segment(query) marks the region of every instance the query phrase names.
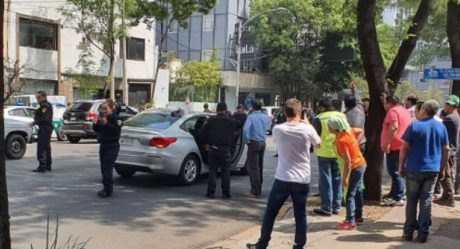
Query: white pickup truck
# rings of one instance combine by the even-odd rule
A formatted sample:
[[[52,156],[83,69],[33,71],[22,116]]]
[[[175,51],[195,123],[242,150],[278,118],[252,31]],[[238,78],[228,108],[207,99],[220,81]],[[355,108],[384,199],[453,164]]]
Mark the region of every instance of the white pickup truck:
[[[5,148],[5,154],[8,159],[20,159],[24,156],[27,147],[27,143],[33,142],[33,138],[32,134],[33,128],[31,125],[33,122],[33,114],[29,113],[27,107],[13,106],[8,106],[4,108],[4,114]]]

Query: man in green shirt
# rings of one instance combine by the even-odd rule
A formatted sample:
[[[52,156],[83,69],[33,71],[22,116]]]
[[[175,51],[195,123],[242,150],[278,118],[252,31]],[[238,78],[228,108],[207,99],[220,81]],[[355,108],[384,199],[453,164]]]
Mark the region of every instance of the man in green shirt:
[[[344,122],[348,124],[346,116],[335,109],[330,98],[320,99],[319,106],[321,112],[317,117],[314,126],[320,136],[322,142],[321,147],[316,150],[317,158],[318,156],[319,174],[319,189],[321,200],[321,207],[314,209],[314,213],[324,216],[330,216],[333,214],[338,214],[341,207],[342,197],[342,192],[341,177],[335,146],[335,136],[329,132],[327,124],[328,120],[332,117],[338,117],[344,120]]]

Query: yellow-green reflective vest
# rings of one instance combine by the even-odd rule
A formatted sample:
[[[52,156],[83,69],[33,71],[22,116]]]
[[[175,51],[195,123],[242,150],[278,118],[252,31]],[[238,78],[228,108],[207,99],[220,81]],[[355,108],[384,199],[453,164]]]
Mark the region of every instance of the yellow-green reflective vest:
[[[337,117],[341,118],[346,122],[347,122],[347,118],[346,118],[345,114],[342,113],[337,111],[330,111],[319,114],[317,117],[319,120],[321,124],[321,132],[320,136],[321,140],[321,146],[316,151],[317,156],[327,158],[337,158],[336,148],[335,141],[336,138],[335,135],[330,133],[328,127],[327,123],[330,117]]]

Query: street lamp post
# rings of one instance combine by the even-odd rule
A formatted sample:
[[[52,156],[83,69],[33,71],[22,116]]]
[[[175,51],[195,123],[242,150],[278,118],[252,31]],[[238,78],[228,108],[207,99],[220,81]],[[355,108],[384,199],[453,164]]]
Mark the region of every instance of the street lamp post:
[[[239,98],[240,81],[241,71],[241,37],[244,30],[242,29],[246,26],[251,22],[256,19],[263,15],[274,12],[278,12],[283,11],[289,12],[289,10],[285,8],[281,7],[279,8],[273,9],[262,12],[257,14],[248,20],[242,23],[240,22],[238,26],[238,30],[237,35],[238,36],[236,49],[237,55],[236,65],[237,69],[237,74],[236,91],[235,95],[236,99],[236,103],[238,106]]]

